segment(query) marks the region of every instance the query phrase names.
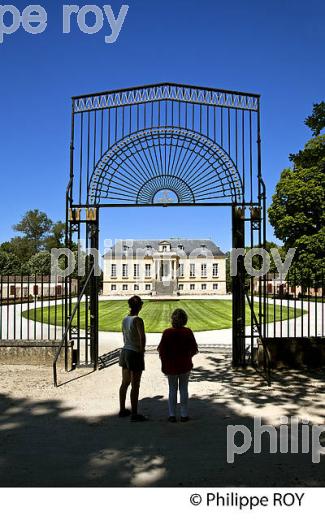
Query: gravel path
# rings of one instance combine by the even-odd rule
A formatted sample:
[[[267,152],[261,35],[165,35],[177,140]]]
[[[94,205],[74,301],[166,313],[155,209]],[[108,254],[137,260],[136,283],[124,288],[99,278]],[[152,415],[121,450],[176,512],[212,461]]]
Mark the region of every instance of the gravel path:
[[[254,416],[261,417],[264,422],[278,426],[282,415],[294,416],[309,420],[316,424],[324,424],[324,372],[305,373],[292,371],[279,371],[271,388],[266,386],[260,376],[251,369],[233,371],[229,349],[207,347],[195,359],[195,364],[190,383],[191,400],[190,409],[192,420],[188,423],[171,424],[166,421],[167,407],[167,387],[165,378],[160,370],[160,361],[154,349],[146,354],[146,370],[143,375],[140,408],[149,418],[148,422],[135,424],[116,417],[120,369],[113,354],[103,369],[92,373],[83,368],[70,373],[59,372],[60,388],[51,386],[51,371],[45,368],[17,366],[0,366],[0,486],[317,486],[325,485],[324,456],[319,464],[312,464],[310,454],[269,454],[267,434],[262,443],[262,453],[254,454],[251,448],[247,453],[236,457],[233,464],[227,463],[227,425],[244,425],[252,431]]]

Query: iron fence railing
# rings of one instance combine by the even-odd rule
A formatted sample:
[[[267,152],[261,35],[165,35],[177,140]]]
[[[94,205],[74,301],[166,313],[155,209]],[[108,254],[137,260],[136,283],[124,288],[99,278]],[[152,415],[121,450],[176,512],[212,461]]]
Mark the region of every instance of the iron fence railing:
[[[256,278],[253,283],[254,295],[263,295],[262,299],[255,296],[260,308],[258,312],[264,337],[325,337],[325,293],[324,272],[321,270],[317,272],[291,270],[285,280],[275,273],[270,273],[262,278]]]
[[[65,325],[64,308],[66,297],[72,297],[78,293],[78,280],[72,280],[68,285],[63,277],[42,275],[0,275],[0,340],[58,340],[62,338]]]
[[[269,386],[271,385],[271,368],[270,355],[264,338],[260,321],[257,318],[254,307],[251,297],[246,289],[245,293],[246,299],[249,306],[253,323],[254,328],[257,333],[257,337],[263,350],[263,374]],[[256,361],[252,355],[252,359],[251,359],[253,366],[256,366]]]
[[[64,331],[61,343],[54,359],[53,366],[53,378],[54,386],[57,387],[57,363],[63,347],[67,347],[68,338],[71,331],[72,325],[76,315],[80,313],[80,305],[92,278],[94,274],[95,266],[93,265],[90,270],[85,282],[82,288],[79,293],[78,298],[68,318],[68,321]],[[96,362],[93,367],[96,368]]]

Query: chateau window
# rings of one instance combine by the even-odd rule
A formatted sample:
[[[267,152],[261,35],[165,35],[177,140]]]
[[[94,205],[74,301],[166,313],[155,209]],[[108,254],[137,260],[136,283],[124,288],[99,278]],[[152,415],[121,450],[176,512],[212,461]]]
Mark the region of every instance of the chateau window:
[[[183,250],[184,250],[184,246],[181,244],[179,244],[178,247],[178,249]]]
[[[196,264],[192,263],[190,265],[190,276],[193,277],[195,276],[195,265]]]
[[[190,284],[190,290],[195,290],[195,284]]]
[[[134,277],[139,277],[139,264],[134,264]]]
[[[179,284],[178,288],[179,290],[183,290],[184,289],[184,285],[183,284]]]
[[[114,291],[116,290],[116,285],[114,284],[111,285],[111,290]]]
[[[128,289],[128,285],[127,284],[123,284],[122,289],[123,291],[127,291]]]
[[[213,290],[218,290],[218,284],[216,283],[214,284],[213,285]]]
[[[151,284],[146,284],[145,286],[145,290],[148,291],[152,290],[151,289]]]
[[[111,267],[111,277],[116,277],[117,275],[117,268],[116,264],[112,264]]]
[[[213,266],[213,276],[218,276],[218,263],[214,263]]]
[[[128,275],[128,265],[126,264],[122,264],[122,275],[123,277],[127,277]]]
[[[123,251],[126,252],[128,251],[128,246],[127,245],[123,245]]]
[[[182,277],[184,276],[184,264],[182,263],[180,264],[179,265],[179,276]]]
[[[207,288],[207,284],[201,284],[201,290],[206,290]]]
[[[163,252],[167,252],[171,250],[171,244],[167,242],[163,241],[159,243],[159,251]]]
[[[206,277],[207,275],[207,264],[201,264],[201,277]]]
[[[151,275],[151,264],[145,264],[145,275],[146,277],[150,277]]]
[[[138,284],[134,284],[134,291],[138,291],[139,289],[139,285]]]

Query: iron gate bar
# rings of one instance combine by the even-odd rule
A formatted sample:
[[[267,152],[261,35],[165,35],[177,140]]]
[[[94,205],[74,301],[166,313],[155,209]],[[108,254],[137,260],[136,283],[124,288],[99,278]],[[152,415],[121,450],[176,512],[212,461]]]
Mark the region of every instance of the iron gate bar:
[[[258,102],[260,95],[258,94],[207,87],[202,87],[190,85],[183,85],[175,83],[160,83],[137,86],[132,88],[112,90],[75,96],[71,97],[74,103],[74,112],[78,113],[97,110],[104,110],[108,108],[125,107],[148,103],[163,101],[179,101],[195,105],[200,105],[217,106],[223,108],[232,108],[256,111],[258,110]]]
[[[157,207],[214,207],[235,207],[239,205],[231,202],[224,203],[220,202],[202,203],[169,203],[165,202],[161,203],[156,202],[158,203],[148,204],[134,203],[130,204],[124,203],[121,204],[103,203],[91,205],[91,207],[96,209],[103,208],[108,208],[131,207],[146,207],[150,208]],[[90,207],[86,204],[80,204],[72,204],[71,207],[73,209],[86,209]],[[247,209],[251,206],[258,207],[260,206],[260,202],[251,202],[248,204],[244,204]],[[81,219],[75,222],[81,222],[86,223],[87,221]]]
[[[271,361],[269,352],[267,347],[265,343],[265,338],[263,335],[259,320],[257,318],[254,309],[253,302],[248,293],[245,289],[245,295],[253,317],[254,324],[258,333],[258,337],[260,340],[263,350],[263,367],[265,376],[268,386],[271,386]]]
[[[88,274],[87,278],[81,291],[78,296],[77,301],[71,313],[63,335],[62,340],[54,359],[52,369],[53,367],[53,378],[54,386],[57,387],[57,363],[61,352],[63,347],[67,345],[68,339],[68,335],[70,331],[75,315],[80,306],[82,299],[94,273],[94,267],[93,265]]]
[[[98,223],[89,222],[86,214],[76,221],[69,219],[71,209],[96,208],[96,220],[99,216],[99,209],[106,207],[229,207],[262,207],[257,240],[260,245],[265,234],[265,193],[262,188],[260,146],[260,95],[243,92],[165,82],[72,97],[72,120],[70,154],[70,179],[67,190],[66,203],[66,244],[72,245],[73,236],[76,232],[79,240],[82,235],[81,230],[86,229],[86,248],[91,239],[87,230],[91,227],[95,230],[95,243],[98,238]],[[96,327],[98,333],[98,297],[92,281],[90,294],[86,293],[86,308],[92,308],[89,330],[87,310],[85,319],[86,339],[85,355],[87,360],[89,347],[91,356],[96,355]],[[242,302],[244,277],[241,263],[241,272],[233,300],[240,300],[240,306],[235,306],[234,327],[240,319],[241,324],[236,333],[237,361],[245,364],[245,353],[243,347],[245,340],[244,319],[245,307]],[[166,188],[175,194],[175,202],[156,201],[156,194]],[[234,226],[234,233],[242,228],[240,244],[244,245],[245,224],[239,220]],[[80,309],[78,309],[77,339],[81,340],[80,327]],[[68,308],[71,315],[72,299],[67,290]],[[259,320],[265,319],[265,313],[259,311]],[[261,308],[261,291],[260,287],[259,303]],[[68,285],[71,293],[71,280]]]
[[[188,202],[181,199],[186,186],[185,198],[192,198],[191,203],[204,199],[212,199],[226,196],[233,198],[235,202],[240,202],[243,196],[243,188],[240,176],[235,165],[223,149],[218,145],[196,131],[191,134],[187,129],[171,127],[163,127],[137,131],[120,140],[103,155],[99,159],[91,177],[91,182],[88,188],[91,198],[91,204],[99,203],[104,197],[124,201],[145,202],[138,199],[143,196],[143,189],[140,182],[134,176],[142,178],[142,185],[147,193],[148,202],[152,203],[154,194],[161,189],[173,189],[180,195],[180,202]],[[171,171],[167,165],[167,147],[169,166],[171,152],[175,153],[176,142],[182,150],[183,156],[182,161],[177,171]],[[163,145],[164,153],[164,161],[155,163],[150,149],[158,147],[160,151]],[[175,178],[184,183],[181,187],[175,185]],[[154,187],[148,191],[150,185]],[[194,147],[190,147],[193,141]],[[177,138],[175,142],[175,133]]]
[[[72,96],[71,99],[75,100],[83,98],[94,97],[111,94],[119,94],[124,92],[128,92],[136,90],[151,88],[170,87],[175,87],[179,88],[183,90],[183,96],[185,89],[190,89],[208,91],[228,94],[239,95],[247,97],[260,98],[260,94],[256,93],[250,93],[242,91],[238,91],[226,89],[217,89],[213,87],[198,86],[190,84],[182,84],[170,82],[163,82],[161,83],[145,84],[141,86],[138,85],[131,87],[116,89],[112,89],[104,91],[84,94],[80,95]]]

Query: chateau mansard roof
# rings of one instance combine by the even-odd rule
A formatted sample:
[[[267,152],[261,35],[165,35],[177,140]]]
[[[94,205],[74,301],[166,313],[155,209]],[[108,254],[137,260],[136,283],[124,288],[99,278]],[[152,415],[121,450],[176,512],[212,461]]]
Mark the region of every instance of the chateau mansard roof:
[[[198,257],[200,256],[206,256],[207,253],[217,257],[225,257],[225,253],[221,251],[219,247],[210,239],[193,239],[172,238],[168,239],[164,239],[122,240],[118,240],[115,244],[104,256],[104,258],[118,257],[126,254],[130,256],[135,255],[142,256],[147,256],[151,254],[150,247],[153,252],[158,253],[161,245],[166,245],[170,244],[170,252],[182,256],[195,256],[196,252]],[[128,245],[127,249],[124,248]]]

